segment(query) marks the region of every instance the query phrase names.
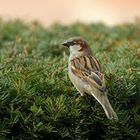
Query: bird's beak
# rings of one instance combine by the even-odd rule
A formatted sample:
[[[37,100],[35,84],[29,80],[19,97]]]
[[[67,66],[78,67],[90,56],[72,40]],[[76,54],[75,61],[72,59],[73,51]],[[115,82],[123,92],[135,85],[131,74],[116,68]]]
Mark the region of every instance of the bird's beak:
[[[70,43],[69,42],[65,42],[61,45],[68,47],[69,49]]]
[[[63,45],[69,48],[69,47],[74,45],[75,44],[71,41],[67,41],[62,44]]]

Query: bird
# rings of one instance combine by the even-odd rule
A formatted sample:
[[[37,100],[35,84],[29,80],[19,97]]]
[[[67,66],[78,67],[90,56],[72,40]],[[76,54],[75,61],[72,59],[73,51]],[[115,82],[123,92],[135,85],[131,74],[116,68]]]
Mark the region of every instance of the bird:
[[[113,109],[110,103],[107,95],[107,91],[105,83],[104,75],[102,71],[101,66],[98,60],[94,57],[91,49],[88,43],[81,37],[72,37],[63,42],[62,45],[68,47],[70,52],[69,58],[68,61],[68,74],[71,81],[77,90],[80,95],[82,96],[87,95],[85,94],[91,95],[99,102],[103,109],[108,119],[118,121],[118,117],[116,113]]]

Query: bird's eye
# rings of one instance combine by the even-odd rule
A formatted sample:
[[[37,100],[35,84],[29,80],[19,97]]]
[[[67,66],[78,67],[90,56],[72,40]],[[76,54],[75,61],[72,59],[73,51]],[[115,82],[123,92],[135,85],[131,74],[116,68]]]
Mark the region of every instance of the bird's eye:
[[[72,41],[70,44],[71,44],[71,46],[75,45],[76,43]]]

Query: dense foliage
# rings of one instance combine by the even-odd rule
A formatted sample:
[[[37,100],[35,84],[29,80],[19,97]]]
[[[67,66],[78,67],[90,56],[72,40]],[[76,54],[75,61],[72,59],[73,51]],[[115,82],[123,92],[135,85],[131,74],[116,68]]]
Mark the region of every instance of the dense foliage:
[[[51,27],[45,28],[36,22],[29,25],[23,23],[19,21],[12,21],[6,22],[0,21],[0,139],[5,140],[17,140],[21,139],[26,140],[36,140],[40,139],[63,140],[89,140],[94,139],[98,140],[113,139],[126,139],[140,139],[140,58],[140,22],[139,20],[132,24],[126,24],[110,27],[99,23],[95,24],[86,25],[79,23],[69,26],[64,26],[57,24],[52,25]],[[96,57],[101,62],[105,75],[108,92],[108,96],[111,103],[119,118],[119,122],[114,122],[107,119],[102,108],[94,98],[90,96],[81,97],[76,100],[75,93],[77,92],[70,81],[67,74],[67,68],[68,50],[61,45],[64,40],[73,36],[81,36],[88,41]]]

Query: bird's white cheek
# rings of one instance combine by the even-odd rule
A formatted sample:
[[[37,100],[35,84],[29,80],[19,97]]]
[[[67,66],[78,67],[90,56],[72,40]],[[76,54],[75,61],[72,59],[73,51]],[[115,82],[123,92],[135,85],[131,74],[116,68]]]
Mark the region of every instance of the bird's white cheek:
[[[72,54],[76,51],[75,50],[72,45],[70,48],[70,54]]]
[[[74,53],[79,51],[81,47],[78,45],[73,45],[75,46],[70,46],[70,53]]]

